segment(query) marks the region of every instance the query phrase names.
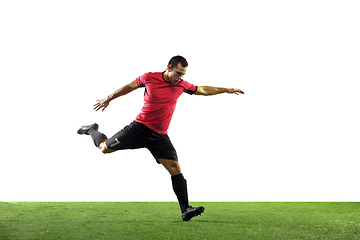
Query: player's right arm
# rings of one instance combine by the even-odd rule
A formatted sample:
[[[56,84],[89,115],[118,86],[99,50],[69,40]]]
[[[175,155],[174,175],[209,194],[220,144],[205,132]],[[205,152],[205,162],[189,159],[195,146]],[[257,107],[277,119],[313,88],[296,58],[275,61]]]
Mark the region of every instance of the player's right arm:
[[[136,80],[135,80],[130,83],[120,88],[113,93],[111,94],[107,97],[101,100],[97,100],[97,102],[94,106],[94,110],[97,111],[101,109],[104,111],[111,101],[119,97],[127,94],[135,90],[140,87],[137,84]]]

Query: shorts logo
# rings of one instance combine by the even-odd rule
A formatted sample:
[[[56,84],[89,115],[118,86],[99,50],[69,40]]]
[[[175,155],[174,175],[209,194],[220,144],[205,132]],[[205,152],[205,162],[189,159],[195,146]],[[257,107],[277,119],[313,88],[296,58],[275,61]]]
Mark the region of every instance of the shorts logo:
[[[119,144],[120,142],[116,137],[115,140],[116,142],[109,146],[112,147],[113,147]]]

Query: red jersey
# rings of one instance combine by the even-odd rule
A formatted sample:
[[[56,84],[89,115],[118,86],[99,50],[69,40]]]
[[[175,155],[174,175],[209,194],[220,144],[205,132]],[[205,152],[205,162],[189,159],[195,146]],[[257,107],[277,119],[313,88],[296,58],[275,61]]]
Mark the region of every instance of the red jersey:
[[[140,87],[145,87],[144,105],[140,113],[136,118],[135,121],[143,124],[160,134],[166,134],[174,111],[176,106],[177,100],[184,91],[189,94],[193,94],[197,91],[197,86],[193,85],[182,79],[175,85],[167,82],[164,80],[162,72],[156,72],[154,73],[150,72],[141,76],[136,79],[137,85]]]

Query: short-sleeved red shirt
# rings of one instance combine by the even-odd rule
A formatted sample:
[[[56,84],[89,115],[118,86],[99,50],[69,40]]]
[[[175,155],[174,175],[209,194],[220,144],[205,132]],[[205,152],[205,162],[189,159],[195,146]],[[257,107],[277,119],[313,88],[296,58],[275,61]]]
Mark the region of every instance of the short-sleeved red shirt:
[[[176,85],[169,83],[164,80],[162,72],[156,72],[154,73],[150,72],[141,76],[136,79],[137,85],[140,87],[145,87],[144,105],[141,111],[134,121],[145,124],[146,126],[160,134],[166,135],[172,118],[172,116],[176,106],[177,100],[183,92],[190,94],[194,94],[198,87],[181,79]]]

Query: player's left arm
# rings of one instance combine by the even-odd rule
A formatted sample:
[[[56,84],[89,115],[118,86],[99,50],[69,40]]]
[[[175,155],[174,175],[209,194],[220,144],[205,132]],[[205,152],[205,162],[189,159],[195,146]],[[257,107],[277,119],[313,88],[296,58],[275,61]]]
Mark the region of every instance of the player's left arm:
[[[198,85],[197,90],[194,94],[196,95],[200,95],[209,96],[224,93],[234,94],[238,95],[240,94],[244,94],[244,92],[242,90],[234,88],[224,88],[208,86],[199,86]]]

